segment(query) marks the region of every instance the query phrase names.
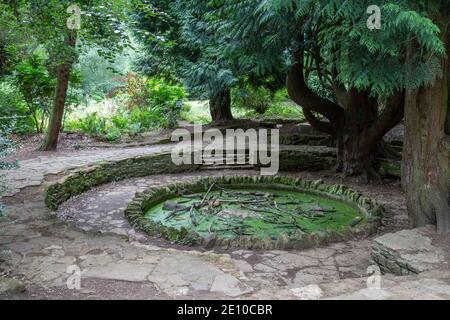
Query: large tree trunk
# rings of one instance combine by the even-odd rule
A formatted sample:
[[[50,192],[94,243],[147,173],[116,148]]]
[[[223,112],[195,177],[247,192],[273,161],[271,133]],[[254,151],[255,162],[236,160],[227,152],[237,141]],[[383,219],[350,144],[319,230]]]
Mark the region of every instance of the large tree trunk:
[[[210,111],[213,123],[222,123],[233,120],[231,109],[231,95],[230,90],[226,90],[216,93],[210,100]]]
[[[52,151],[57,149],[59,135],[60,133],[64,114],[64,110],[72,67],[73,59],[69,58],[67,62],[61,65],[57,69],[57,83],[55,93],[55,98],[47,132],[45,140],[40,149],[43,151]],[[74,48],[76,44],[76,34],[71,33],[66,40],[66,44],[72,48]]]
[[[337,170],[343,173],[347,176],[362,176],[365,181],[378,178],[375,168],[375,153],[378,140],[369,139],[368,128],[376,121],[378,114],[378,104],[376,100],[371,98],[366,92],[352,90],[348,95],[347,102],[344,109],[344,116],[336,136],[338,153]]]
[[[403,185],[407,195],[407,205],[410,217],[410,221],[413,227],[418,227],[434,223],[440,233],[450,233],[450,147],[447,123],[449,108],[449,74],[450,70],[448,58],[442,61],[444,76],[440,78],[432,85],[408,92],[405,105],[405,124],[406,122],[403,162]],[[448,50],[450,50],[446,36]]]

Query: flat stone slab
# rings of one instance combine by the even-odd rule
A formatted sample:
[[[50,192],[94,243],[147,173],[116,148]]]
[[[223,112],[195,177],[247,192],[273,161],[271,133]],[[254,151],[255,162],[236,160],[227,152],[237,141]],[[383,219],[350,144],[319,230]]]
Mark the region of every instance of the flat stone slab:
[[[403,275],[418,274],[426,271],[438,269],[442,267],[445,261],[445,256],[442,249],[433,245],[433,236],[435,232],[432,227],[426,227],[410,230],[403,230],[399,232],[387,234],[375,239],[372,244],[372,258],[380,267],[383,272],[399,275]]]
[[[0,277],[0,294],[4,294],[8,293],[12,294],[24,292],[25,290],[25,286],[22,281],[21,281],[17,279],[6,277]]]
[[[244,284],[234,277],[228,274],[222,274],[224,275],[219,275],[215,277],[214,281],[211,287],[211,292],[215,292],[222,293],[229,297],[235,298],[248,293],[252,292],[252,289]]]
[[[405,280],[388,287],[383,287],[379,289],[373,288],[366,288],[347,294],[330,298],[330,300],[448,300],[450,297],[450,287],[447,279],[418,279],[416,280]]]

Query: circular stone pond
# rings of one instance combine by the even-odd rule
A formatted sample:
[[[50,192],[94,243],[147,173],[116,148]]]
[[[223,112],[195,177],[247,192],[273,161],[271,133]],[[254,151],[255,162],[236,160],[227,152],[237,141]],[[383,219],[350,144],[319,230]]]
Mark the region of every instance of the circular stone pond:
[[[347,240],[360,236],[366,236],[376,232],[381,222],[383,207],[358,193],[342,185],[327,185],[320,181],[309,181],[284,177],[221,177],[200,179],[192,183],[181,183],[162,188],[151,188],[137,195],[126,210],[126,214],[132,225],[152,235],[161,236],[178,244],[202,245],[208,248],[216,246],[251,249],[287,249],[291,248],[302,249],[314,247],[328,243]]]

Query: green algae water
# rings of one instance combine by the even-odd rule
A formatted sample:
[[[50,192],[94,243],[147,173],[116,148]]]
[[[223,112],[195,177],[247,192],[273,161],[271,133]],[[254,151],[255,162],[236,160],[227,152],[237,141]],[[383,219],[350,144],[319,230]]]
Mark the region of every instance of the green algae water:
[[[348,226],[364,222],[364,215],[356,208],[342,201],[335,200],[327,197],[303,192],[271,189],[224,189],[212,190],[207,192],[177,196],[161,203],[149,209],[146,213],[145,218],[157,223],[180,230],[184,228],[194,231],[203,237],[214,234],[221,238],[234,239],[243,236],[269,237],[275,240],[280,234],[293,235],[300,231],[307,233],[330,230],[338,231]]]

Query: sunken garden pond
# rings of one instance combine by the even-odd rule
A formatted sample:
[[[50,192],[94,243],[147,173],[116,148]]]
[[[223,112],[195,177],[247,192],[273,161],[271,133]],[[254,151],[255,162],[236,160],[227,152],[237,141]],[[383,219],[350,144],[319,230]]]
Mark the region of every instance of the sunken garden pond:
[[[162,188],[151,188],[144,192],[137,194],[126,211],[127,217],[134,226],[152,235],[161,236],[175,243],[191,245],[202,245],[207,248],[216,247],[236,247],[250,249],[272,249],[307,248],[319,246],[327,243],[347,240],[355,237],[374,233],[380,225],[383,208],[360,194],[344,186],[338,185],[327,185],[320,181],[309,181],[284,177],[223,177],[219,178],[203,178],[191,183],[181,183]]]

